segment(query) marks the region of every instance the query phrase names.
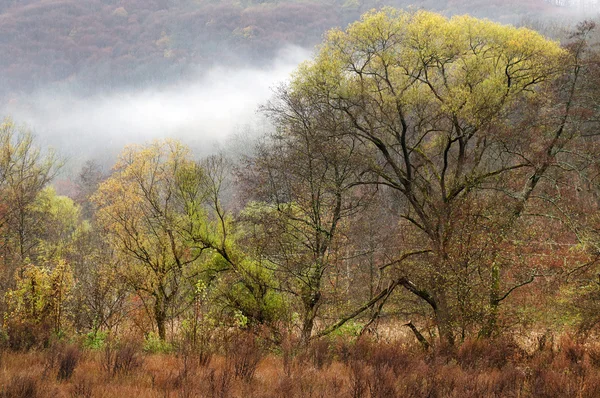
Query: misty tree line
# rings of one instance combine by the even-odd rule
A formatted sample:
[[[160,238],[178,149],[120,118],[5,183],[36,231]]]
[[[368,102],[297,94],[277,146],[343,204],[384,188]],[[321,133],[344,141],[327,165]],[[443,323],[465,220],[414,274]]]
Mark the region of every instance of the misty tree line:
[[[455,345],[469,336],[493,337],[503,333],[566,325],[589,331],[597,324],[600,290],[597,278],[598,242],[598,55],[588,43],[594,24],[583,22],[562,46],[526,28],[519,29],[465,16],[448,19],[434,13],[387,10],[368,13],[346,30],[331,30],[312,61],[303,64],[261,109],[275,127],[259,139],[252,154],[239,159],[216,156],[198,160],[181,142],[166,140],[126,147],[108,174],[91,161],[80,171],[75,197],[58,196],[50,184],[62,164],[56,154],[38,149],[28,131],[6,118],[0,129],[0,204],[3,340],[15,349],[43,345],[54,337],[83,335],[94,342],[99,336],[137,334],[167,342],[183,339],[199,344],[221,329],[240,328],[265,331],[276,341],[294,334],[304,343],[323,336],[378,333],[382,322],[410,330],[424,346],[439,341]]]
[[[287,43],[311,49],[319,41],[326,30],[336,26],[345,26],[366,11],[380,6],[409,7],[415,2],[411,0],[331,0],[309,1],[287,0],[130,0],[120,3],[110,0],[90,0],[85,3],[70,1],[4,0],[0,5],[0,13],[5,20],[0,29],[3,39],[0,43],[0,50],[5,55],[0,61],[0,95],[5,102],[21,97],[20,93],[37,91],[41,88],[50,86],[87,95],[116,89],[145,87],[161,82],[176,82],[178,78],[195,76],[196,65],[206,67],[222,65],[247,67],[249,62],[256,66],[269,64]],[[475,1],[471,0],[420,0],[417,6],[450,14],[473,13],[505,22],[517,22],[526,17],[554,20],[558,17],[555,5],[566,4],[567,0],[506,1],[502,0]]]
[[[597,0],[547,0],[545,1],[556,6],[567,7],[576,7],[586,9],[593,9],[593,7],[597,7],[599,3]]]

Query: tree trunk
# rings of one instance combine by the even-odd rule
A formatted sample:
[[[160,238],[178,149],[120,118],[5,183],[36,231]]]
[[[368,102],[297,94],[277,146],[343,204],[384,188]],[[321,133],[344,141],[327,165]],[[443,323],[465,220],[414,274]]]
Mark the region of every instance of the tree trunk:
[[[303,298],[305,310],[302,328],[302,344],[307,345],[309,342],[312,335],[312,331],[314,326],[314,321],[316,317],[317,313],[318,306],[321,296],[320,292],[315,292],[308,296]]]
[[[450,346],[453,346],[455,343],[455,339],[453,327],[453,321],[451,312],[443,293],[436,296],[436,303],[437,305],[434,312],[439,335],[441,341]]]
[[[450,345],[454,345],[454,333],[452,325],[452,314],[446,300],[445,293],[441,290],[444,285],[444,281],[438,281],[438,291],[433,295],[426,290],[420,288],[405,277],[403,277],[398,280],[398,284],[402,285],[407,290],[421,298],[427,302],[433,311],[439,334],[441,340]]]
[[[154,315],[156,324],[158,332],[159,337],[161,341],[166,341],[166,325],[167,315],[166,306],[166,302],[165,298],[159,295],[155,295]]]
[[[454,345],[454,334],[452,325],[453,323],[452,315],[447,303],[444,292],[439,290],[435,296],[434,296],[427,291],[418,287],[404,276],[398,280],[398,284],[403,286],[409,291],[427,302],[433,310],[440,338],[443,341],[450,345]],[[444,285],[442,280],[439,283],[440,289]]]
[[[430,346],[430,345],[426,338],[420,333],[416,327],[412,322],[413,321],[410,321],[403,326],[405,326],[409,327],[419,342],[425,350],[429,350]]]
[[[487,320],[479,333],[480,337],[489,338],[496,332],[499,302],[498,300],[500,295],[500,267],[494,262],[491,269],[491,279],[489,301],[490,308],[489,313],[487,316]]]

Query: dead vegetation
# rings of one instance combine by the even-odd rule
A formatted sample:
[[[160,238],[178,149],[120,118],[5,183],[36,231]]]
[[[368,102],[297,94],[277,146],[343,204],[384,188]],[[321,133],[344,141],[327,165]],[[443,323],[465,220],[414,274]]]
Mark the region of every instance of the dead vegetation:
[[[79,349],[76,345],[58,344],[46,350],[23,352],[3,351],[0,378],[0,397],[208,397],[212,398],[239,397],[249,398],[338,397],[358,398],[409,397],[596,397],[600,387],[600,345],[575,341],[568,336],[558,337],[555,346],[546,345],[528,353],[509,339],[466,341],[457,348],[437,347],[425,352],[418,344],[376,342],[366,339],[349,343],[345,341],[318,341],[306,349],[284,350],[266,346],[263,341],[251,334],[240,334],[221,347],[213,347],[212,361],[203,360],[204,353],[197,353],[187,348],[164,354],[146,354],[133,342],[112,345],[109,349],[92,351]]]

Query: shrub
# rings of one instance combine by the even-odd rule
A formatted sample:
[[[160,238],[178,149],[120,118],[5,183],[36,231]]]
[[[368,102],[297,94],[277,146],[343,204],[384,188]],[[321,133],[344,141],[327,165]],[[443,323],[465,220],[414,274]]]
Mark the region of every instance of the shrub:
[[[513,340],[504,338],[500,339],[469,339],[462,344],[456,353],[456,359],[463,368],[468,369],[474,369],[483,367],[488,368],[495,368],[500,369],[513,359],[517,359],[525,355],[524,351],[518,347]]]
[[[209,398],[227,398],[231,396],[230,391],[232,387],[232,373],[228,369],[224,369],[219,372],[212,368],[208,373]]]
[[[350,388],[350,395],[354,398],[361,398],[366,396],[367,394],[370,377],[369,370],[364,361],[360,360],[351,360],[349,364],[349,370],[350,376],[349,380]]]
[[[333,359],[331,354],[329,341],[325,339],[319,339],[310,343],[306,350],[305,354],[303,356],[308,357],[308,358],[316,369],[321,369],[325,367],[330,365]]]
[[[259,363],[264,356],[265,352],[259,345],[256,338],[250,333],[241,333],[233,338],[230,343],[228,348],[227,357],[232,363],[235,377],[248,382],[253,378]]]
[[[10,349],[14,351],[27,351],[34,348],[38,348],[47,347],[51,339],[50,326],[43,324],[35,324],[30,322],[15,320],[9,320],[7,329],[8,331],[7,344]]]
[[[363,329],[364,325],[355,321],[349,321],[334,331],[330,335],[331,337],[336,338],[350,339],[358,337],[361,333]]]
[[[86,334],[83,343],[84,348],[94,350],[98,350],[104,348],[108,337],[108,333],[100,331],[90,332]]]
[[[71,397],[76,398],[89,398],[93,397],[93,386],[90,380],[86,379],[81,379],[76,381],[73,385],[71,393]]]
[[[156,333],[150,332],[144,340],[143,348],[144,352],[153,354],[162,353],[169,353],[173,351],[173,348],[171,344],[167,342],[160,339]]]
[[[38,384],[37,380],[32,377],[28,375],[18,375],[12,377],[10,381],[2,391],[0,396],[3,398],[36,398],[39,396],[38,391],[39,391]]]
[[[70,380],[80,359],[81,355],[79,349],[75,346],[67,346],[62,353],[59,364],[59,368],[57,378],[59,380]]]
[[[112,344],[106,344],[102,364],[103,369],[108,373],[114,376],[118,374],[128,374],[134,370],[142,366],[144,360],[140,357],[138,345],[134,342],[128,340],[116,345]]]

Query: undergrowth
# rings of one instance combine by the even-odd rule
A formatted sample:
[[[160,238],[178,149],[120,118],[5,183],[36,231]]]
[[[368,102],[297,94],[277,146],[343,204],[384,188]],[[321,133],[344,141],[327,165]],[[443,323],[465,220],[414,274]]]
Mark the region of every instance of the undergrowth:
[[[456,347],[436,347],[426,351],[412,343],[385,343],[362,338],[354,342],[339,340],[318,340],[303,349],[294,342],[282,342],[283,349],[273,349],[259,336],[249,333],[241,333],[218,345],[213,345],[208,355],[207,348],[182,345],[168,353],[150,353],[144,350],[143,342],[130,341],[107,343],[105,350],[90,350],[73,345],[57,344],[45,350],[22,352],[4,350],[1,355],[3,371],[0,375],[0,397],[124,397],[235,397],[252,398],[337,397],[360,398],[410,397],[597,397],[600,390],[600,343],[578,342],[566,336],[558,338],[554,345],[543,345],[527,352],[511,339],[469,340]]]

